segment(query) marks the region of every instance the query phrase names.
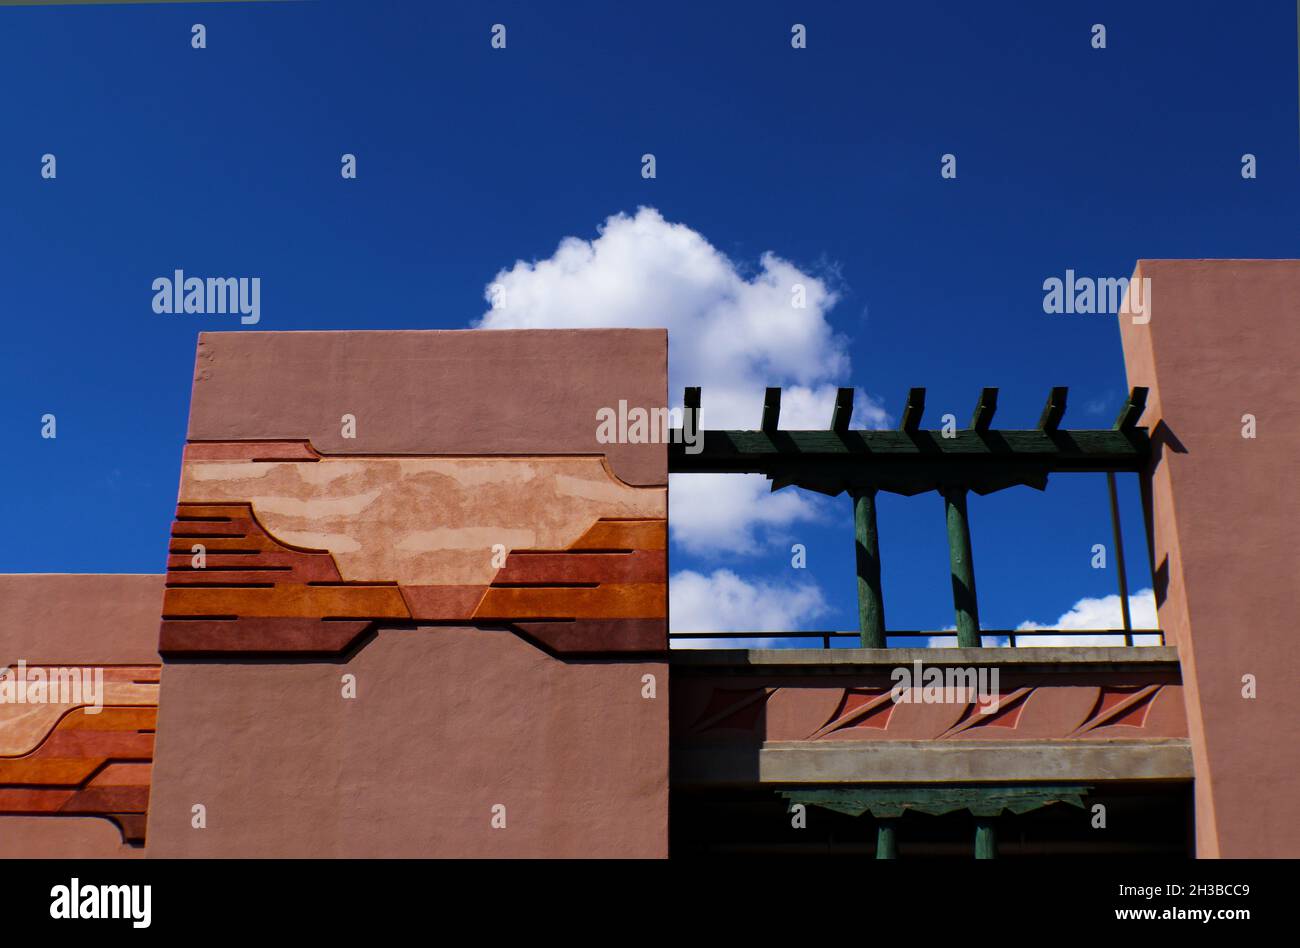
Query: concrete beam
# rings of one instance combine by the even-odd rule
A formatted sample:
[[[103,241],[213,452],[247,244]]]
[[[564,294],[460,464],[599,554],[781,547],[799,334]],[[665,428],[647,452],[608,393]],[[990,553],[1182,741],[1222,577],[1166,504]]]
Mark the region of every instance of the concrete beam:
[[[671,763],[674,786],[752,786],[756,784],[997,783],[1056,781],[1100,782],[1146,780],[1191,780],[1193,773],[1190,743],[1185,738],[1150,741],[1091,741],[1081,740],[1038,742],[950,741],[768,742],[759,747],[707,747],[674,748]]]
[[[829,667],[840,673],[858,668],[869,669],[892,668],[918,661],[928,666],[970,666],[987,665],[1050,668],[1060,670],[1062,666],[1083,665],[1095,670],[1099,666],[1178,665],[1178,649],[1172,646],[1127,647],[1087,646],[1045,647],[1007,648],[896,648],[874,649],[851,648],[763,649],[672,649],[669,658],[674,667],[690,668],[761,667],[767,669],[782,667]]]

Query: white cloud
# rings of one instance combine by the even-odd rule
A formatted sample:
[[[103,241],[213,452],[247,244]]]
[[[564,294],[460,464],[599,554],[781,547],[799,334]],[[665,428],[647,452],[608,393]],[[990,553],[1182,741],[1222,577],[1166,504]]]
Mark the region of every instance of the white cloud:
[[[1080,599],[1053,623],[1043,623],[1027,620],[1017,626],[1016,631],[1049,630],[1079,630],[1083,632],[1105,629],[1117,629],[1123,626],[1119,594],[1112,594],[1104,597]],[[1043,635],[1017,638],[1017,646],[1116,646],[1124,644],[1121,635],[1090,636],[1086,635],[1073,635],[1063,636]],[[1129,605],[1132,627],[1136,629],[1159,628],[1153,589],[1148,588],[1129,595]],[[928,647],[955,647],[955,636],[935,636],[927,640]],[[1154,635],[1136,635],[1134,645],[1160,645],[1159,637]],[[986,642],[990,647],[1007,645],[1006,637]]]
[[[1084,631],[1123,628],[1120,598],[1117,593],[1103,597],[1079,599],[1072,608],[1053,623],[1044,624],[1028,620],[1017,625],[1017,631],[1042,629],[1079,630]],[[1133,628],[1159,628],[1153,590],[1148,588],[1129,595],[1129,608]],[[1116,636],[1032,636],[1017,640],[1017,644],[1042,646],[1053,645],[1123,645],[1122,639]],[[1159,645],[1158,636],[1135,636],[1134,641],[1137,645]]]
[[[789,529],[794,524],[825,519],[824,503],[809,493],[787,489],[771,494],[769,481],[760,474],[687,474],[671,476],[669,519],[673,541],[688,552],[701,555],[715,553],[752,554],[790,536]]]
[[[485,300],[501,299],[474,324],[476,328],[525,328],[666,327],[669,331],[669,401],[678,407],[684,385],[702,386],[701,422],[708,428],[758,428],[765,385],[782,385],[782,427],[825,428],[829,424],[837,386],[851,377],[847,338],[835,333],[825,316],[840,297],[833,286],[770,252],[761,255],[758,270],[748,277],[699,233],[682,224],[668,223],[656,209],[641,207],[634,216],[615,214],[605,221],[594,240],[566,236],[550,258],[501,269],[485,291]],[[819,499],[788,490],[772,495],[733,475],[688,475],[672,479],[674,542],[693,552],[757,552],[783,528],[818,518]],[[891,421],[878,401],[859,391],[855,400],[854,425],[881,428]],[[791,305],[794,285],[804,286],[805,308]]]
[[[1109,596],[1079,599],[1067,612],[1054,622],[1043,623],[1028,619],[1015,627],[1016,632],[1031,632],[1037,629],[1078,629],[1081,633],[1103,628],[1123,628],[1125,621],[1119,607],[1119,593]],[[1140,589],[1128,597],[1128,612],[1134,628],[1160,628],[1160,621],[1156,617],[1156,596],[1151,589]],[[1125,645],[1121,636],[1076,636],[1028,636],[1014,641],[1016,646],[1079,645]],[[926,640],[927,649],[954,648],[957,644],[957,635],[933,636]],[[1134,645],[1160,645],[1160,636],[1134,636]],[[983,642],[987,648],[1008,645],[1008,640],[1003,636]],[[946,631],[956,632],[956,627],[950,624]]]
[[[746,580],[729,570],[720,569],[707,576],[693,571],[681,571],[673,575],[669,584],[670,604],[670,630],[676,632],[749,631],[763,632],[793,631],[806,628],[808,622],[826,613],[827,605],[819,588],[811,582],[781,584]],[[688,640],[674,643],[674,647],[763,647],[777,643],[772,639]]]

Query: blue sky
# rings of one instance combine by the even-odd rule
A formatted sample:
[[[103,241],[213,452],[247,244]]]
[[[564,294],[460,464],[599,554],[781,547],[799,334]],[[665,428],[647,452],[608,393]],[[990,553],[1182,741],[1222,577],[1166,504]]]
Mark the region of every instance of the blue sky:
[[[965,424],[982,386],[1000,386],[999,425],[1032,427],[1051,385],[1071,386],[1066,427],[1109,426],[1126,390],[1115,319],[1043,314],[1043,280],[1065,273],[1123,277],[1140,257],[1300,257],[1295,5],[1288,3],[857,3],[449,4],[323,0],[301,3],[0,9],[0,225],[0,393],[5,523],[0,572],[161,572],[174,502],[197,331],[239,328],[227,317],[153,314],[151,280],[180,267],[193,274],[261,276],[263,330],[466,327],[485,314],[484,289],[503,268],[550,257],[564,237],[594,241],[607,218],[645,206],[698,234],[749,280],[769,251],[836,294],[824,316],[853,368],[828,382],[856,385],[896,418],[910,385],[929,388],[927,422],[950,410]],[[1110,542],[1105,483],[1101,476],[1056,477],[1045,494],[1020,488],[971,502],[977,578],[985,627],[1054,621],[1080,599],[1114,592],[1114,572],[1091,569],[1091,545]],[[721,568],[789,603],[815,585],[826,607],[807,611],[807,627],[855,628],[850,501],[841,497],[761,528],[743,550],[673,550],[673,568],[711,576]],[[880,514],[888,620],[892,628],[942,628],[953,623],[941,499],[884,497]],[[1133,588],[1149,584],[1134,478],[1122,478]],[[339,156],[357,154],[358,179],[341,180]],[[58,439],[40,439],[40,416],[57,414]],[[807,546],[807,570],[790,568],[791,543]],[[792,23],[807,25],[808,49],[790,48]],[[507,25],[507,49],[490,49],[491,24]],[[957,155],[957,179],[939,177],[941,154]],[[58,179],[40,178],[42,154],[57,155]],[[191,24],[207,26],[207,49],[190,48]],[[1107,25],[1107,49],[1091,48],[1091,24]],[[1241,178],[1242,154],[1257,156],[1258,179]],[[655,153],[658,177],[642,179],[640,156]]]

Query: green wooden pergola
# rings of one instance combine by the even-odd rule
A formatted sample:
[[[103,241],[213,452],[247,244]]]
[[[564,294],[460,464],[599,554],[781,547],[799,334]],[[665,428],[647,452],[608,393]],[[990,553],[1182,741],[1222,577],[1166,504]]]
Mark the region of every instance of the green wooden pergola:
[[[1050,474],[1061,472],[1103,472],[1107,474],[1125,640],[1132,645],[1132,631],[1115,481],[1115,473],[1145,471],[1152,453],[1148,430],[1136,425],[1145,407],[1148,389],[1133,387],[1112,429],[1061,429],[1068,389],[1052,387],[1036,428],[1025,431],[993,428],[999,390],[983,388],[968,428],[922,429],[926,389],[911,388],[898,430],[850,429],[855,390],[840,387],[827,430],[781,430],[780,425],[781,388],[767,388],[759,430],[702,430],[700,387],[685,389],[683,427],[671,431],[668,468],[671,473],[764,473],[774,490],[795,486],[834,496],[847,492],[853,499],[861,647],[886,648],[885,610],[881,588],[881,559],[876,510],[877,493],[884,491],[910,496],[935,490],[944,498],[958,647],[979,647],[981,638],[967,499],[970,492],[983,495],[1020,484],[1044,490]]]
[[[1004,814],[1016,815],[1060,803],[1083,809],[1092,786],[1068,784],[1021,784],[972,786],[807,788],[777,791],[788,803],[819,807],[856,817],[869,814],[877,818],[876,859],[898,858],[897,829],[899,818],[909,811],[939,816],[964,809],[975,817],[974,856],[978,859],[992,859],[997,857],[996,819]]]

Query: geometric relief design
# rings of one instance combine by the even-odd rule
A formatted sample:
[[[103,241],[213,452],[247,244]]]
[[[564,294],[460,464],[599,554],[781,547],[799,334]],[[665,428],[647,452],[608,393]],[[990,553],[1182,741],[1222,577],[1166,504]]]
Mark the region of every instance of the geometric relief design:
[[[848,729],[866,728],[880,730],[886,729],[894,709],[898,706],[891,698],[891,689],[877,689],[847,688],[839,705],[828,721],[807,739],[819,739],[831,733]]]
[[[961,740],[965,739],[1056,740],[1086,737],[1094,730],[1120,726],[1132,734],[1104,731],[1109,739],[1186,737],[1187,731],[1175,704],[1158,716],[1151,713],[1166,684],[1088,684],[1064,675],[1059,684],[1049,679],[999,689],[997,710],[983,713],[984,703],[974,700],[961,703],[894,702],[891,685],[883,674],[874,674],[838,687],[784,681],[778,674],[744,688],[722,683],[728,679],[677,677],[673,683],[678,702],[690,694],[693,706],[702,708],[687,733],[724,730],[754,730],[763,741]]]
[[[344,583],[329,552],[293,547],[274,538],[261,526],[249,504],[181,504],[171,532],[159,651],[165,655],[257,651],[338,653],[364,632],[375,618],[404,619],[411,616],[395,584]],[[204,546],[204,568],[194,568],[194,545]]]
[[[1076,733],[1086,732],[1102,726],[1125,726],[1139,728],[1143,727],[1154,700],[1162,689],[1161,685],[1141,686],[1102,686],[1098,700],[1087,720],[1079,726]]]
[[[999,694],[997,700],[997,710],[986,713],[975,703],[971,703],[965,710],[960,721],[949,731],[942,736],[947,737],[966,731],[984,727],[1013,729],[1017,727],[1028,698],[1036,689],[1030,688],[1021,688],[1006,694]]]
[[[564,551],[513,550],[480,599],[471,618],[481,622],[505,621],[552,650],[568,653],[617,649],[621,651],[658,651],[666,648],[667,523],[665,519],[601,518]]]
[[[692,730],[698,733],[720,730],[737,730],[752,732],[760,721],[766,700],[777,690],[760,688],[740,689],[713,688],[707,703],[692,725]]]
[[[259,516],[254,500],[179,503],[172,529],[160,643],[164,656],[275,653],[335,655],[346,650],[378,622],[464,623],[508,627],[543,648],[557,653],[656,652],[666,649],[666,518],[604,515],[588,522],[576,539],[556,549],[517,547],[507,552],[503,567],[484,573],[482,582],[434,584],[438,572],[416,571],[427,578],[401,584],[386,576],[346,580],[332,551],[300,546],[276,537]],[[373,488],[373,479],[394,475],[391,463],[371,471],[362,457],[325,469],[316,466],[326,461],[301,442],[191,444],[185,462],[199,465],[182,480],[192,490],[227,479],[241,485],[262,471],[320,469],[326,475],[297,475],[305,483],[363,478],[365,504],[375,504],[384,488]],[[440,543],[447,547],[448,564],[464,574],[463,542],[471,542],[476,560],[486,564],[493,554],[487,540],[497,535],[491,529],[432,523],[423,533],[408,524],[423,525],[419,513],[407,513],[402,543],[419,549],[397,563],[436,562]],[[626,507],[629,488],[607,480],[607,469],[558,458],[547,470],[560,489],[607,504],[605,492]],[[452,470],[469,483],[494,483],[510,475],[536,480],[539,460],[511,469],[509,459],[494,459],[489,479],[477,468]],[[345,506],[354,517],[329,520],[332,531],[347,523],[366,529],[351,499],[339,489],[340,497],[318,502],[329,518]],[[294,507],[277,494],[273,500],[283,522],[293,512],[296,530],[311,522],[309,502]],[[321,532],[341,549],[375,548],[374,538]],[[564,527],[551,522],[572,511],[550,512],[537,530],[559,539]],[[661,494],[632,492],[634,503],[659,503]],[[193,545],[203,544],[206,561],[202,569],[193,564]],[[426,478],[429,459],[416,458],[408,468]]]
[[[105,817],[117,825],[125,843],[144,843],[156,727],[160,665],[145,666],[84,666],[103,675],[102,707],[97,711],[83,703],[0,704],[0,815]],[[28,682],[36,668],[27,668]]]

